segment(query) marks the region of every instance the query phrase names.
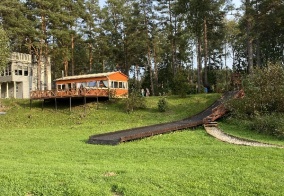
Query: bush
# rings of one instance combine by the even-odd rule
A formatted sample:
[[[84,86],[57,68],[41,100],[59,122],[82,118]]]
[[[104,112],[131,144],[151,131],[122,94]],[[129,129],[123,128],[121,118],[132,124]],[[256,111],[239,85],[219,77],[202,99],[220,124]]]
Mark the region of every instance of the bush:
[[[243,85],[245,96],[238,104],[232,103],[231,105],[231,109],[236,111],[234,112],[245,113],[250,115],[254,115],[263,114],[277,112],[284,112],[284,70],[282,66],[277,64],[275,65],[270,64],[266,67],[262,68],[258,67],[259,68],[254,69],[254,73],[249,75],[244,80]]]
[[[276,136],[279,137],[284,138],[284,118],[283,114],[284,110],[284,70],[282,65],[276,64],[274,65],[270,64],[266,67],[262,68],[259,67],[254,70],[253,74],[248,75],[243,81],[243,86],[245,94],[244,98],[240,99],[235,99],[228,102],[226,106],[231,112],[233,118],[238,119],[241,123],[246,122],[247,127],[258,132]]]
[[[271,115],[267,115],[257,116],[250,121],[250,126],[249,124],[251,130],[257,131],[257,132],[276,136],[280,138],[284,138],[284,116],[280,114],[269,114]]]
[[[165,97],[164,97],[160,99],[159,98],[158,105],[158,110],[161,112],[165,112],[168,108],[168,103]]]
[[[142,109],[146,108],[146,101],[145,97],[142,97],[140,93],[141,92],[135,91],[134,91],[130,93],[128,98],[125,101],[125,108],[126,112],[131,113],[129,112],[133,112],[136,109]]]
[[[247,99],[250,99],[249,104],[253,104],[254,112],[263,113],[270,112],[268,113],[275,112],[284,112],[283,103],[284,105],[284,70],[282,66],[277,64],[275,65],[269,65],[264,68],[259,68],[255,69],[253,74],[249,75],[248,79],[245,82],[245,91]]]

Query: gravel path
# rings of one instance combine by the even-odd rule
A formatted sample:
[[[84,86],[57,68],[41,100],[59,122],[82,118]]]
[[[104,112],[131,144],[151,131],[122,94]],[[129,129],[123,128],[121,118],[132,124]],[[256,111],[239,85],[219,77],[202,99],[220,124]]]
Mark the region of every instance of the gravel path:
[[[271,147],[284,148],[283,146],[280,146],[271,144],[263,143],[251,140],[244,139],[229,135],[220,130],[218,127],[212,126],[204,126],[206,130],[207,133],[221,141],[233,144],[240,145],[252,146],[265,147]]]

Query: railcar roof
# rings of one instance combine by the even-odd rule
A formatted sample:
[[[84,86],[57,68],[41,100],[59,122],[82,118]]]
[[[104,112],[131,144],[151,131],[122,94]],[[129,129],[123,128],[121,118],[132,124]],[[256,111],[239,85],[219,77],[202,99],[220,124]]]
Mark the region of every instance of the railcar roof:
[[[124,75],[124,74],[119,71],[115,72],[107,72],[103,73],[89,74],[84,75],[68,76],[56,79],[54,80],[57,81],[67,80],[78,79],[88,78],[101,77],[106,77],[113,74],[118,73],[120,73]]]

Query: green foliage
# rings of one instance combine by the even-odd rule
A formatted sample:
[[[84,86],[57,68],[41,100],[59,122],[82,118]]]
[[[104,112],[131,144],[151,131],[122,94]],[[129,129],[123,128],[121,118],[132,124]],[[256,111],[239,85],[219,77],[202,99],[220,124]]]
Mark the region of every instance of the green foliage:
[[[276,136],[283,139],[284,137],[284,116],[280,114],[272,114],[268,115],[265,115],[257,116],[250,121],[249,126],[250,129],[260,133]]]
[[[0,71],[2,67],[6,67],[8,63],[9,60],[7,59],[9,58],[11,54],[10,49],[9,39],[6,33],[2,27],[0,24]]]
[[[278,64],[272,65],[274,64],[269,64],[268,66],[263,68],[259,68],[259,67],[255,69],[253,74],[248,75],[244,82],[244,87],[245,97],[238,101],[231,102],[232,108],[235,112],[243,114],[254,115],[266,113],[280,112],[284,112],[284,71],[283,66]]]
[[[268,134],[275,135],[283,138],[283,128],[281,113],[284,113],[284,70],[282,65],[276,64],[270,64],[266,67],[262,68],[256,68],[252,74],[248,75],[244,82],[244,87],[245,97],[241,99],[232,100],[228,105],[234,117],[238,119],[242,124],[244,121],[244,119],[250,119],[246,124],[248,129],[255,130]]]
[[[158,110],[161,112],[165,112],[168,108],[168,103],[165,97],[163,97],[159,99],[158,104]]]
[[[227,91],[230,90],[230,81],[231,73],[230,71],[226,69],[221,69],[223,70],[216,70],[214,71],[216,79],[216,82],[215,91],[219,93],[222,93]]]
[[[146,101],[145,97],[144,97],[139,93],[141,92],[135,91],[134,91],[130,93],[128,98],[125,101],[125,111],[126,109],[127,113],[132,112],[136,109],[145,109],[146,107]]]
[[[275,63],[281,61],[283,64],[283,50],[279,46],[284,42],[283,33],[283,29],[284,23],[283,19],[284,11],[284,2],[280,0],[275,0],[255,1],[249,0],[251,1],[244,1],[243,7],[245,12],[240,21],[240,25],[239,29],[243,35],[243,41],[240,45],[246,46],[247,36],[251,37],[254,41],[253,42],[254,53],[252,57],[255,58],[254,60],[258,66],[264,66],[270,62]],[[247,52],[247,48],[243,48],[243,53],[246,54]],[[250,26],[249,31],[247,28],[249,24]],[[270,22],[274,20],[276,22]]]
[[[284,123],[284,118],[282,113],[263,114],[253,115],[248,115],[240,112],[235,113],[232,115],[232,119],[228,120],[228,123],[235,124],[240,127],[240,129],[248,130],[259,133],[275,136],[283,140],[284,136],[284,131],[283,127],[284,127],[283,121]],[[242,105],[243,104],[239,102],[238,104]],[[244,107],[239,107],[242,108]]]
[[[173,94],[178,95],[182,97],[186,97],[187,93],[189,90],[189,82],[188,82],[186,73],[183,69],[183,71],[179,71],[176,75],[173,80],[172,88],[173,90]]]

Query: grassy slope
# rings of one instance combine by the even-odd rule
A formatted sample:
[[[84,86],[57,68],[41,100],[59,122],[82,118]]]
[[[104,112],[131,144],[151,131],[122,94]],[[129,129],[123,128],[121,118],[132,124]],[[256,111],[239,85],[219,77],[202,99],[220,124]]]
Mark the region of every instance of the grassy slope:
[[[85,118],[83,108],[79,106],[75,107],[70,115],[68,108],[62,108],[56,112],[50,107],[43,111],[35,106],[29,111],[28,101],[19,103],[12,100],[12,106],[6,115],[0,116],[0,189],[1,195],[210,195],[283,195],[284,191],[284,174],[283,149],[248,147],[231,145],[220,142],[206,134],[202,128],[198,128],[193,131],[186,131],[157,136],[113,146],[102,146],[85,144],[88,137],[93,134],[181,119],[196,113],[212,102],[217,95],[204,96],[199,95],[185,99],[169,98],[171,110],[166,113],[160,113],[156,110],[157,98],[148,98],[148,109],[134,113],[130,115],[123,113],[119,104],[100,104],[99,111],[94,104],[88,104],[87,113]]]

